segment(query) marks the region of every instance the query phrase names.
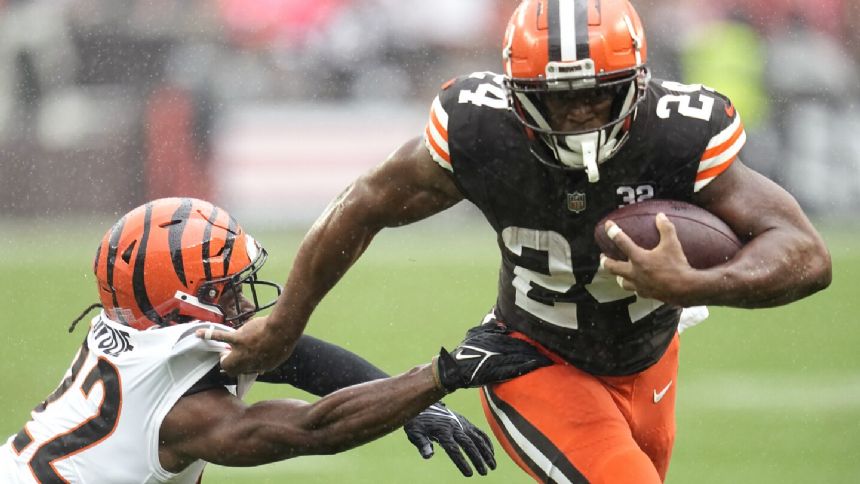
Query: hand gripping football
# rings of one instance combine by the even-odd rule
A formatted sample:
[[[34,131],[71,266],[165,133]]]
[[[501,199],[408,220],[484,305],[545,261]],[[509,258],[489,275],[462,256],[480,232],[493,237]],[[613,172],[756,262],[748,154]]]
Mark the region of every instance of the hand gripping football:
[[[677,235],[689,264],[695,269],[705,269],[724,263],[733,257],[743,244],[727,224],[710,212],[689,203],[678,201],[653,199],[616,209],[606,216],[595,226],[594,233],[595,240],[603,253],[614,259],[627,261],[627,258],[608,236],[605,230],[606,220],[612,220],[637,244],[646,249],[653,249],[660,242],[660,236],[654,219],[658,213],[664,213],[675,226]]]

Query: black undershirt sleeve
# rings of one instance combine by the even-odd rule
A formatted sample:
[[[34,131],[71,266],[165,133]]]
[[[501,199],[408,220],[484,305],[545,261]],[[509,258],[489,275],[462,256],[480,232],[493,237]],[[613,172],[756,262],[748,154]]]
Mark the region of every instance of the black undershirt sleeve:
[[[279,367],[257,377],[257,381],[272,383],[286,383],[317,396],[322,396],[351,385],[388,377],[386,373],[359,356],[335,345],[307,335],[302,335],[290,357]]]
[[[220,365],[214,365],[211,370],[187,390],[182,396],[189,396],[204,391],[215,388],[224,388],[224,387],[237,384],[237,379],[227,375],[221,371]]]

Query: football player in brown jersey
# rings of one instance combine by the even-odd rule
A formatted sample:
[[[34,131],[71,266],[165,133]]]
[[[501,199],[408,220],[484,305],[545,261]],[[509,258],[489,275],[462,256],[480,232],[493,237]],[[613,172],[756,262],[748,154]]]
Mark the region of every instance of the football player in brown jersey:
[[[546,482],[661,482],[666,476],[675,433],[674,406],[678,360],[678,323],[684,306],[717,305],[752,308],[787,304],[829,286],[832,261],[821,238],[790,193],[743,164],[737,156],[747,137],[739,114],[726,97],[706,87],[652,79],[646,66],[647,44],[641,20],[628,0],[524,0],[513,13],[502,45],[503,73],[476,72],[447,82],[433,102],[424,135],[406,142],[381,164],[356,180],[313,225],[302,243],[282,295],[268,318],[255,319],[236,334],[215,334],[235,349],[223,362],[228,371],[267,369],[287,357],[317,304],[355,262],[381,229],[416,222],[467,199],[478,207],[496,233],[502,260],[497,303],[490,317],[539,346],[557,363],[510,382],[484,387],[481,396],[495,434],[513,460],[536,480]],[[676,199],[697,204],[726,221],[746,244],[730,262],[707,270],[694,270],[685,260],[672,224],[662,215],[655,218],[662,240],[654,250],[643,250],[609,223],[607,229],[630,261],[605,260],[591,236],[594,225],[614,208],[652,198]]]

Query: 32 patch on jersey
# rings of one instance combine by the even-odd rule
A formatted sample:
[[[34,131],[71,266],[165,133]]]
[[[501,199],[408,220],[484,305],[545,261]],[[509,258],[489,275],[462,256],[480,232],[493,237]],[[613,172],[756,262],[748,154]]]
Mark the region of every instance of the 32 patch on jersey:
[[[615,190],[616,196],[616,204],[618,208],[626,205],[630,205],[650,199],[654,198],[656,185],[652,182],[639,182],[639,183],[628,185],[617,185]]]

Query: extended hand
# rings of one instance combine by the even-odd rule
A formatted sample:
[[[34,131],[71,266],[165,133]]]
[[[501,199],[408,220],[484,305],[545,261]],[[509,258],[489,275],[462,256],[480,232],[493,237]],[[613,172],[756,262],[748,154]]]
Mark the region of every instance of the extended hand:
[[[527,342],[510,336],[505,328],[493,321],[470,329],[465,338],[450,354],[443,348],[435,362],[437,375],[442,386],[449,392],[459,388],[476,387],[507,380],[523,375],[541,367],[551,365],[552,361]]]
[[[684,254],[673,223],[661,212],[656,217],[656,225],[660,235],[660,241],[654,249],[648,250],[639,246],[612,221],[606,222],[606,231],[615,244],[627,257],[628,261],[620,261],[602,256],[602,264],[608,271],[617,276],[619,285],[627,290],[636,292],[639,296],[679,305],[684,305],[680,299],[688,286],[684,281],[694,272]]]
[[[199,337],[223,342],[231,345],[231,350],[223,354],[221,358],[221,368],[231,376],[248,373],[263,373],[281,363],[288,355],[284,354],[284,345],[272,334],[267,330],[265,317],[251,319],[234,332],[215,330],[208,334],[203,330],[198,330],[195,334]]]
[[[429,459],[434,453],[432,441],[437,441],[464,476],[469,477],[473,475],[472,469],[460,451],[461,447],[480,475],[486,475],[488,466],[491,470],[496,468],[492,443],[486,434],[461,415],[449,409],[440,401],[425,410],[404,425],[404,429],[410,442],[417,447],[423,458]]]

